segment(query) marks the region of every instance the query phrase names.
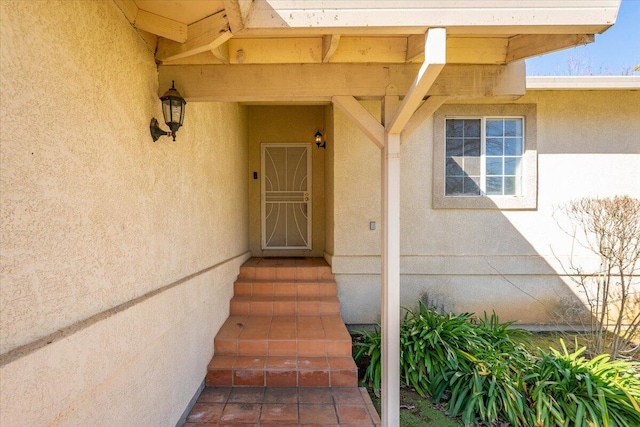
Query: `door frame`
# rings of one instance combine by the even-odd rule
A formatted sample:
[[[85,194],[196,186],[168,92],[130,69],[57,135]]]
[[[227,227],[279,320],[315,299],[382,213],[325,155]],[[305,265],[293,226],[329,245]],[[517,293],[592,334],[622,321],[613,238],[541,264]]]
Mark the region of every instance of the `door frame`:
[[[312,180],[313,173],[312,166],[312,144],[299,142],[283,143],[276,143],[271,142],[267,143],[261,143],[261,188],[260,192],[261,204],[261,250],[312,250],[312,232],[313,226],[312,219],[313,203]],[[266,159],[265,153],[266,149],[272,147],[278,148],[301,147],[306,148],[307,174],[306,180],[307,184],[307,191],[304,193],[308,194],[307,209],[307,246],[295,246],[285,247],[281,246],[275,247],[274,246],[268,247],[266,245],[266,186],[265,163]]]

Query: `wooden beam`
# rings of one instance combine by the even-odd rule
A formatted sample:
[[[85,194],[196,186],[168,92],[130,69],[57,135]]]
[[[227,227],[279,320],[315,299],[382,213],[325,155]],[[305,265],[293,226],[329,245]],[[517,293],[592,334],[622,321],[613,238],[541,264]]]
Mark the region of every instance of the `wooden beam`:
[[[142,30],[146,31],[176,42],[182,43],[187,40],[187,25],[143,10],[138,10],[135,21],[135,27]]]
[[[135,4],[134,0],[114,0],[114,2],[120,9],[131,24],[134,24],[139,10],[137,5]]]
[[[415,131],[421,124],[435,113],[441,105],[445,103],[448,98],[447,96],[429,96],[415,112],[407,124],[402,132],[402,138],[405,139]]]
[[[322,37],[253,38],[234,38],[231,42],[229,50],[231,63],[237,63],[233,57],[233,53],[240,49],[245,52],[244,64],[283,64],[315,63],[405,63],[406,51],[406,39],[402,37],[343,37],[339,35],[326,35]]]
[[[424,58],[424,34],[416,34],[408,36],[407,41],[406,57],[405,58],[406,62],[415,62]]]
[[[230,62],[233,64],[239,63],[235,54],[238,50],[243,50],[244,54],[243,64],[267,64],[290,63],[300,64],[305,63],[321,63],[322,59],[322,38],[279,38],[253,39],[235,38],[229,41]]]
[[[506,62],[523,59],[546,53],[580,45],[591,43],[595,40],[594,34],[543,34],[541,35],[520,35],[509,38],[505,58]]]
[[[518,92],[524,95],[526,91],[526,71],[525,60],[516,61],[506,64],[502,70],[511,73],[511,77],[520,76],[519,78],[500,78],[497,74],[492,86],[491,93],[487,93],[486,96],[491,96],[501,94],[506,95],[506,92]]]
[[[188,26],[188,37],[185,43],[179,43],[169,40],[160,40],[156,57],[159,61],[169,61],[178,59],[193,55],[216,48],[231,38],[232,34],[229,30],[228,22],[223,12],[219,12],[204,19]]]
[[[403,37],[346,37],[342,36],[340,40],[340,44],[331,61],[337,63],[341,62],[348,63],[405,63],[406,55],[406,39]]]
[[[334,95],[344,95],[364,99],[381,99],[386,93],[385,88],[391,84],[397,86],[400,97],[406,94],[419,70],[418,64],[330,64],[224,65],[163,65],[159,67],[159,81],[162,88],[170,86],[173,79],[180,85],[180,92],[189,101],[257,102],[292,101],[329,102]],[[525,73],[524,60],[505,65],[446,65],[426,95],[450,96],[452,100],[485,99],[492,96],[522,96],[525,92]]]
[[[476,64],[502,64],[506,63],[505,58],[507,52],[508,38],[504,37],[449,37],[447,40],[447,52],[446,59],[447,63]]]
[[[446,64],[506,64],[505,60],[509,38],[505,37],[453,37],[449,36],[447,41]],[[424,56],[424,39],[421,37],[409,36],[408,40],[407,55],[407,62],[417,62],[423,60]],[[416,42],[420,39],[421,43]]]
[[[425,60],[420,69],[412,85],[405,96],[395,116],[391,121],[389,125],[385,126],[389,133],[396,134],[401,133],[407,123],[426,95],[445,65],[446,59],[446,30],[443,28],[433,28],[428,30],[425,36]]]
[[[340,35],[336,34],[331,35],[327,35],[323,36],[322,43],[322,62],[325,63],[329,62],[338,47],[340,40]]]
[[[173,49],[160,51],[161,46],[167,46],[164,40],[159,40],[159,46],[157,55],[157,59],[163,62],[167,61],[171,61],[184,58],[204,52],[208,51],[212,51],[229,40],[233,36],[230,31],[224,31],[217,34],[217,37],[213,38],[207,38],[204,40],[192,43],[188,42]],[[200,44],[205,42],[205,40],[210,42],[206,44]],[[173,52],[172,54],[168,52]]]
[[[245,53],[245,64],[302,63],[393,63],[420,62],[424,61],[424,35],[406,37],[367,37],[336,35],[326,35],[314,37],[301,37],[251,38],[244,36],[240,38],[234,38],[234,51],[241,48]],[[523,35],[511,38],[505,36],[497,37],[447,37],[446,64],[503,64],[517,59],[518,56],[536,54],[552,49],[559,49],[591,40],[588,35],[583,39],[575,35],[568,36],[558,35]],[[197,49],[187,50],[177,57],[200,53]],[[164,41],[163,46],[182,46],[176,43],[172,44]],[[189,39],[186,43],[192,43],[193,31],[189,31]],[[513,52],[507,57],[509,43]],[[418,49],[417,39],[422,40]],[[165,56],[164,48],[159,53]]]
[[[254,0],[223,0],[225,10],[231,31],[234,33],[238,33],[244,28],[244,24]]]
[[[337,107],[351,119],[371,140],[373,142],[380,148],[384,148],[384,127],[352,96],[333,96],[331,100],[334,106]]]
[[[213,51],[207,51],[194,55],[170,61],[163,62],[163,65],[201,65],[205,64],[210,65],[213,63],[220,65],[225,64],[215,57]]]
[[[385,87],[397,80],[405,91],[418,70],[415,65],[407,68],[389,67],[377,64],[373,65],[321,64],[228,65],[203,65],[159,66],[159,80],[161,84],[170,85],[172,79],[180,83],[180,92],[189,101],[227,101],[231,102],[278,101],[297,101],[330,102],[333,95],[345,95],[363,98],[379,98],[385,95]]]

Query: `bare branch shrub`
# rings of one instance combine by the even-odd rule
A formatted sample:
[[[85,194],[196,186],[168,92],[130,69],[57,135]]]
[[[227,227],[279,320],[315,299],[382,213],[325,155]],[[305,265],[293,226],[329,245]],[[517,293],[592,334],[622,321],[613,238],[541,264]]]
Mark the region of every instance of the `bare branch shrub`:
[[[577,264],[573,251],[563,268],[584,295],[584,300],[591,314],[589,328],[591,352],[598,354],[606,352],[613,358],[624,357],[637,357],[639,353],[640,327],[640,293],[638,287],[640,263],[640,200],[625,196],[617,196],[613,198],[582,198],[561,206],[558,210],[569,218],[570,226],[561,226],[573,239],[574,243],[580,244],[598,257],[599,265],[595,268]]]

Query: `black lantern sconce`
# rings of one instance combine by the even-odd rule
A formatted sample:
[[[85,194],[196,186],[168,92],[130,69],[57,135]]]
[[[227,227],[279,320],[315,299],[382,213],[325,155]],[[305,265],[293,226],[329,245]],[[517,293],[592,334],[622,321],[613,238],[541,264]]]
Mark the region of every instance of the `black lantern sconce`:
[[[162,103],[162,110],[165,123],[170,129],[169,133],[163,130],[159,127],[156,117],[151,119],[150,128],[151,135],[155,143],[161,136],[167,135],[172,136],[174,142],[176,139],[176,133],[183,124],[186,101],[175,88],[175,82],[172,80],[172,86],[160,99]]]
[[[317,131],[314,136],[315,142],[315,143],[319,149],[321,148],[326,149],[326,141],[323,141],[323,134],[319,131]]]

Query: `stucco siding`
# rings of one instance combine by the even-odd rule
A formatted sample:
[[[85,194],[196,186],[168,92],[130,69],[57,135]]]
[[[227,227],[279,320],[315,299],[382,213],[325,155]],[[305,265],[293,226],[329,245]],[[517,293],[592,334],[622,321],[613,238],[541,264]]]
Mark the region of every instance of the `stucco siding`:
[[[401,151],[401,304],[413,308],[419,299],[446,310],[481,312],[494,310],[505,320],[518,320],[524,323],[552,323],[560,321],[557,313],[576,301],[577,290],[571,288],[562,273],[571,252],[571,239],[562,232],[553,216],[554,210],[561,204],[583,196],[609,196],[625,194],[640,198],[640,120],[640,91],[531,91],[515,103],[535,104],[537,109],[538,199],[536,209],[522,210],[478,209],[434,209],[432,203],[433,163],[443,159],[434,159],[433,118],[427,119],[413,134],[404,136]],[[369,221],[380,219],[380,152],[341,112],[335,111],[336,142],[335,175],[335,249],[332,259],[343,303],[342,313],[347,323],[370,323],[380,320],[379,231],[369,231]],[[587,253],[574,248],[574,255],[579,262],[592,262]],[[375,114],[379,114],[379,105],[364,103]]]
[[[380,179],[381,153],[379,148],[365,136],[349,118],[339,110],[334,107],[334,178],[334,256],[348,256],[380,254],[380,229],[373,231],[369,230],[369,223],[373,221],[380,222]],[[380,102],[374,101],[361,102],[367,110],[379,120],[380,114]]]
[[[161,118],[156,65],[152,53],[112,1],[4,1],[0,3],[0,53],[2,104],[0,111],[1,227],[0,326],[1,331],[0,398],[0,425],[174,425],[205,376],[207,364],[213,353],[213,337],[227,316],[232,287],[240,265],[249,255],[247,107],[225,103],[187,104],[184,127],[179,130],[175,144],[167,136],[154,143],[149,134],[150,117]]]

